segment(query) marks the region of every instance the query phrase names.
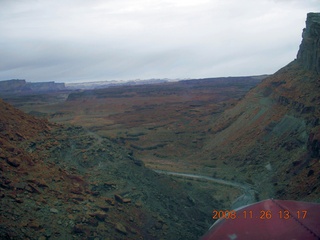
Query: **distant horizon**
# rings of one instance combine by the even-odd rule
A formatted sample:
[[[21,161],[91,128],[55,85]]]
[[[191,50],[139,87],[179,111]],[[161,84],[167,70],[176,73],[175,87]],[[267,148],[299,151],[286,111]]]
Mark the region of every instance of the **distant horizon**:
[[[274,73],[270,74],[265,74],[251,75],[231,76],[223,76],[213,77],[193,78],[160,78],[136,79],[132,79],[112,80],[101,80],[83,81],[65,82],[52,80],[48,81],[31,81],[27,79],[23,78],[19,79],[15,78],[7,79],[1,79],[0,82],[5,81],[19,80],[23,80],[27,82],[28,83],[39,83],[52,82],[57,83],[72,84],[90,83],[109,82],[120,82],[141,81],[160,80],[176,81],[187,80],[196,80],[207,79],[224,78],[228,78],[247,77],[256,77],[269,76],[273,74]]]

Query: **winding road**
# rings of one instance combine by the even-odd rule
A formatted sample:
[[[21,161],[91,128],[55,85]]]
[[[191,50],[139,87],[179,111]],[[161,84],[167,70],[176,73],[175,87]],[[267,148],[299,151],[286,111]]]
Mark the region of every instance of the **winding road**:
[[[201,179],[214,182],[219,184],[231,186],[239,189],[242,190],[243,194],[237,198],[236,198],[232,204],[231,208],[234,209],[247,205],[251,204],[255,202],[255,196],[254,196],[256,191],[254,190],[252,185],[241,183],[234,182],[216,178],[200,175],[184,173],[173,172],[161,170],[157,170],[153,169],[152,170],[160,174],[164,174],[169,175],[195,179]]]

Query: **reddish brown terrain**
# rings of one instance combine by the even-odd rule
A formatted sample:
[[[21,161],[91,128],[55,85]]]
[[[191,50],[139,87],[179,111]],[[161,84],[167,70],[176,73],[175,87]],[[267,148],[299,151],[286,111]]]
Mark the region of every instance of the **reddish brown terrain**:
[[[99,136],[80,127],[56,125],[30,116],[0,100],[0,170],[1,174],[0,183],[1,212],[0,225],[0,239],[160,239],[194,239],[202,235],[211,223],[211,207],[219,208],[223,206],[204,190],[193,190],[192,184],[180,184],[163,175],[158,174],[145,168],[140,160],[136,159],[123,149],[108,139]]]
[[[188,156],[200,150],[207,136],[208,127],[218,115],[235,104],[251,88],[257,85],[264,76],[260,77],[243,77],[191,80],[164,84],[117,87],[71,93],[65,101],[55,104],[45,101],[40,98],[30,96],[24,97],[22,102],[21,98],[9,98],[8,100],[25,111],[35,115],[48,117],[51,121],[61,123],[69,123],[83,126],[99,135],[111,138],[132,151],[136,157],[140,159],[150,168],[175,171],[200,171],[202,174],[203,162],[187,161]]]
[[[259,86],[248,93],[245,98],[234,107],[226,111],[211,125],[209,137],[201,151],[191,155],[189,159],[201,159],[208,164],[215,163],[216,167],[213,174],[218,177],[226,176],[230,179],[254,184],[261,199],[273,197],[275,198],[311,201],[319,200],[320,195],[319,186],[320,171],[319,150],[320,135],[319,120],[320,116],[319,75],[303,68],[296,60],[262,82]]]

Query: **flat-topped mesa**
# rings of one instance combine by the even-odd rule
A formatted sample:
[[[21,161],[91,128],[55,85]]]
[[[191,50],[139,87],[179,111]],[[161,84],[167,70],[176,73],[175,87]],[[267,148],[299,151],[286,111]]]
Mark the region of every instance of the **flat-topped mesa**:
[[[297,61],[305,67],[306,69],[317,72],[319,75],[320,73],[320,13],[308,13],[307,16],[306,24],[306,28],[303,29],[302,40],[297,56]]]
[[[12,80],[8,80],[0,81],[0,94],[5,94],[24,93],[45,92],[51,92],[65,90],[65,84],[63,83],[55,83],[54,81],[48,82],[27,82],[24,80],[14,79]]]

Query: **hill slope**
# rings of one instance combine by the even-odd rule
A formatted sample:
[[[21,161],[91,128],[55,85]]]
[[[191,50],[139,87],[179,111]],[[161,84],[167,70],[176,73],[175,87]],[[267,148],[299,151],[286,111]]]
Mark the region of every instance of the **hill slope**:
[[[266,79],[260,84],[249,92],[243,100],[220,116],[218,120],[214,122],[209,130],[212,136],[200,153],[190,157],[207,159],[208,163],[215,163],[217,168],[213,175],[239,179],[255,185],[260,198],[266,198],[273,197],[282,199],[319,200],[320,194],[320,156],[319,152],[320,146],[320,71],[320,14],[309,13],[303,35],[303,39],[296,59],[285,67]]]
[[[123,149],[106,138],[102,138],[80,127],[55,125],[43,120],[39,120],[20,111],[0,100],[0,195],[1,201],[0,214],[0,239],[104,239],[108,237],[112,239],[195,239],[203,234],[211,223],[211,214],[212,208],[219,208],[219,204],[204,192],[192,192],[192,186],[179,184],[166,176],[160,175],[144,167],[142,162],[132,157]]]

